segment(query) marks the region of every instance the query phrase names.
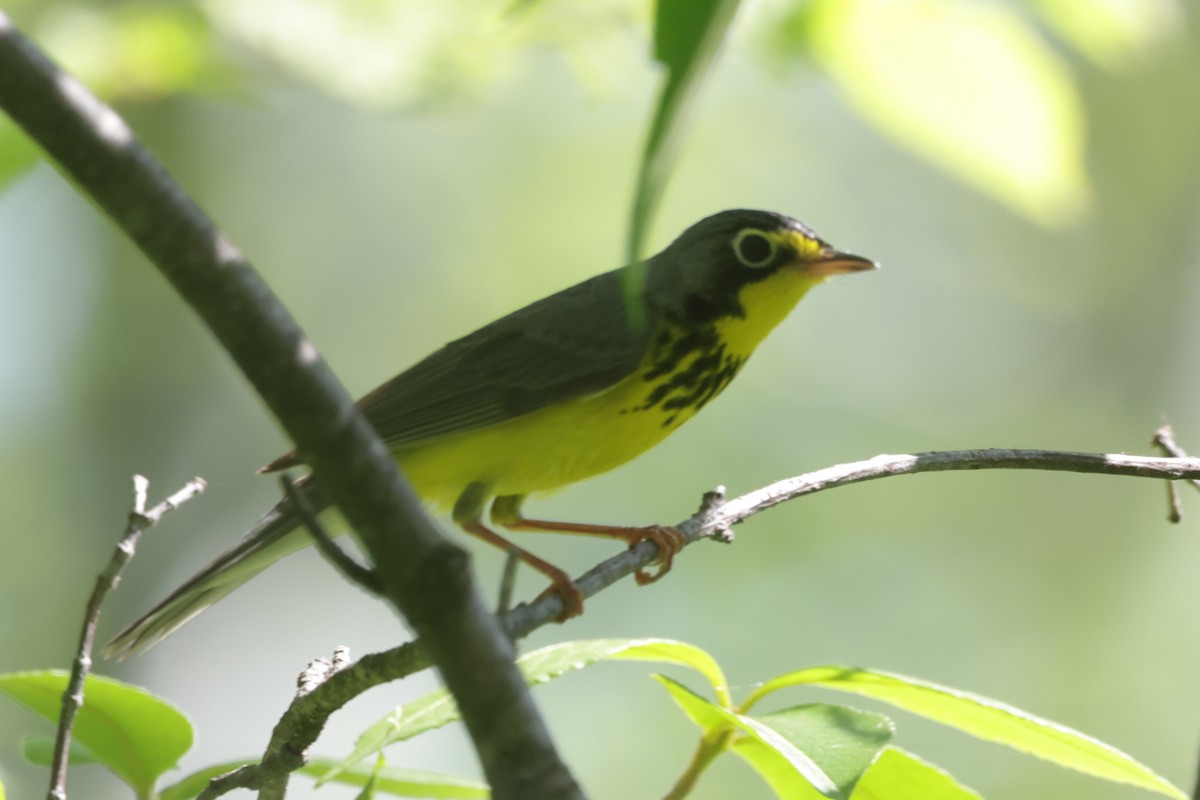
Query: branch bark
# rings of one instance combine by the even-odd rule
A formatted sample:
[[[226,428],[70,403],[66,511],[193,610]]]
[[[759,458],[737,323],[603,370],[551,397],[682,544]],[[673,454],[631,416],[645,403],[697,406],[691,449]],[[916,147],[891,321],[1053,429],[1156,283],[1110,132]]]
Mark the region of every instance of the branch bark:
[[[512,644],[475,591],[466,553],[445,539],[431,521],[383,447],[312,344],[236,247],[222,234],[137,140],[123,120],[74,78],[58,69],[0,13],[0,106],[21,126],[133,241],[199,315],[235,361],[313,467],[313,474],[359,535],[374,564],[381,565],[381,591],[422,637],[462,713],[496,798],[577,798],[583,796],[557,753],[514,664]]]

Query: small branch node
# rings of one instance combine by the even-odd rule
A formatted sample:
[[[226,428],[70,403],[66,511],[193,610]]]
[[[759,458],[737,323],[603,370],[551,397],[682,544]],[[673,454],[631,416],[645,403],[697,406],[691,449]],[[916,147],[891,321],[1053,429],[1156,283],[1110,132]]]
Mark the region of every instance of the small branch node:
[[[345,646],[338,646],[334,651],[331,660],[319,658],[310,662],[297,678],[297,697],[305,697],[335,674],[352,665],[349,648]]]
[[[705,513],[713,510],[725,502],[727,495],[727,488],[723,485],[717,485],[712,489],[703,493],[699,510],[700,513]]]
[[[694,515],[693,519],[699,522],[701,528],[708,527],[705,523],[705,518],[715,515],[725,504],[727,496],[727,488],[723,485],[718,485],[703,494],[698,512]],[[730,526],[718,524],[706,536],[723,544],[731,544],[735,539],[735,534]]]

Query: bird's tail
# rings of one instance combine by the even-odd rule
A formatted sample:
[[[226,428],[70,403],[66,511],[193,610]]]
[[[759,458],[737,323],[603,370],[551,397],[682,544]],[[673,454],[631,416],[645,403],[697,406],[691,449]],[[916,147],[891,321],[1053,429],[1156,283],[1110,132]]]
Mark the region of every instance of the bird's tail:
[[[104,648],[104,656],[122,658],[147,650],[284,556],[311,544],[311,537],[301,526],[300,517],[286,497],[267,513],[260,522],[237,543],[217,557],[143,616],[116,635]],[[311,481],[306,479],[298,484],[317,514],[328,505],[316,491]]]

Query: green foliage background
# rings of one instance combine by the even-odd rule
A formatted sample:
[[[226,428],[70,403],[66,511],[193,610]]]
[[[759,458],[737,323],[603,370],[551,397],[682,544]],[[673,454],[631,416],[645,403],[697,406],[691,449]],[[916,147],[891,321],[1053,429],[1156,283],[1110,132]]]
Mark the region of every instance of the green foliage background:
[[[1147,451],[1147,440],[1164,417],[1175,425],[1184,445],[1200,452],[1200,32],[1183,3],[1140,2],[1127,20],[1067,2],[954,3],[1014,26],[1050,58],[1079,116],[1055,165],[1070,170],[1070,135],[1082,146],[1077,172],[1026,203],[962,160],[927,160],[945,147],[904,129],[889,106],[854,80],[866,68],[850,61],[827,4],[748,3],[694,110],[693,122],[649,242],[655,249],[696,218],[733,205],[790,212],[841,247],[879,259],[881,272],[837,281],[809,297],[723,397],[686,430],[630,466],[530,506],[538,515],[615,522],[677,521],[692,512],[701,493],[719,482],[737,494],[779,477],[878,453],[997,445],[1088,450]],[[9,4],[13,20],[114,101],[143,139],[265,274],[355,393],[361,393],[442,343],[530,300],[620,263],[637,160],[659,77],[648,49],[649,8],[639,3],[530,2],[506,17],[494,3],[375,2]],[[1196,498],[1183,495],[1187,521],[1165,523],[1164,489],[1150,481],[1056,474],[952,473],[852,487],[775,509],[740,528],[732,548],[710,544],[689,548],[668,580],[636,590],[631,583],[595,599],[569,629],[542,630],[528,647],[572,637],[663,636],[697,643],[717,656],[743,690],[759,679],[807,664],[850,663],[897,671],[999,698],[1108,740],[1186,787],[1195,765],[1200,645]],[[67,664],[83,603],[124,522],[130,473],[144,472],[161,495],[197,473],[210,481],[209,493],[173,516],[145,544],[104,618],[110,633],[150,604],[258,518],[277,491],[252,470],[287,447],[228,362],[142,258],[48,166],[21,171],[28,154],[18,135],[0,128],[0,171],[13,177],[0,199],[0,480],[7,532],[0,562],[0,672]],[[291,558],[146,656],[104,670],[169,697],[192,715],[200,730],[189,768],[259,752],[292,691],[291,676],[339,643],[359,654],[390,646],[403,634],[388,611],[343,584],[313,555]],[[682,768],[694,745],[693,731],[636,665],[596,668],[536,690],[567,759],[594,797],[658,796]],[[1138,792],[1082,778],[902,717],[898,743],[952,771],[988,798],[1133,798]],[[368,695],[335,719],[318,749],[338,756],[382,708],[430,690],[428,676]],[[42,724],[14,706],[0,706],[0,770],[11,797],[35,796],[43,775],[17,760],[17,735]],[[451,728],[402,745],[393,762],[460,773],[475,769],[464,733]],[[611,551],[611,545],[551,536],[524,540],[537,552],[577,572]],[[767,791],[741,764],[720,762],[695,795],[768,797]],[[922,77],[935,98],[984,48],[969,48]],[[947,3],[911,3],[916,23],[902,30],[941,55],[922,35],[949,15]],[[471,542],[484,587],[496,586],[500,558]],[[120,796],[99,772],[72,778],[90,797]]]

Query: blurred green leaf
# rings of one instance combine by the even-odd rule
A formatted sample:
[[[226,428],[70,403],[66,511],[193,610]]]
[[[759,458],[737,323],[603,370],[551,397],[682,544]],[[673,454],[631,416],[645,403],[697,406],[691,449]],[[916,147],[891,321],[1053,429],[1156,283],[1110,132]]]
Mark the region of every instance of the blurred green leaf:
[[[956,3],[949,0],[818,0],[812,10],[814,53],[863,116],[902,145],[1034,221],[1050,227],[1076,219],[1089,204],[1089,191],[1084,162],[1085,116],[1069,67],[1010,9],[991,3]]]
[[[660,201],[683,138],[685,118],[703,77],[707,74],[733,18],[739,0],[658,0],[654,25],[655,58],[666,70],[639,167],[627,247],[627,261],[631,264],[640,262],[646,236]],[[631,301],[640,294],[642,276],[630,272],[625,288],[627,303],[636,324],[640,324],[641,306]]]
[[[1133,4],[1124,0],[1034,0],[1034,7],[1059,35],[1095,62],[1111,69],[1119,68],[1166,37],[1180,30],[1184,22],[1180,5],[1170,0],[1145,0]]]
[[[845,798],[846,794],[811,756],[797,747],[783,735],[756,719],[729,711],[696,694],[681,684],[665,676],[655,675],[656,679],[660,681],[687,716],[707,735],[722,729],[733,729],[758,742],[762,747],[743,746],[743,756],[774,786],[780,775],[787,772],[800,776],[804,781],[793,781],[788,785],[798,793],[790,795],[803,800],[807,798]]]
[[[1072,769],[1111,781],[1133,785],[1182,800],[1187,797],[1180,789],[1121,751],[1077,731],[988,698],[895,674],[848,667],[825,666],[805,669],[775,678],[756,689],[744,704],[748,707],[769,694],[791,686],[810,685],[872,697],[986,740],[998,743]]]
[[[178,759],[192,746],[192,730],[189,721],[178,709],[140,688],[108,678],[90,675],[85,684],[86,702],[80,710],[74,726],[74,738],[91,751],[97,759],[142,795],[151,792],[158,777],[175,766]],[[0,675],[0,692],[53,722],[58,720],[62,696],[69,678],[66,672],[55,670]]]
[[[807,704],[753,718],[779,734],[818,763],[843,793],[849,795],[894,735],[894,726],[891,720],[882,715],[830,704]],[[733,749],[762,775],[779,797],[802,796],[797,785],[800,780],[795,770],[758,738],[742,737],[735,741]]]
[[[95,8],[80,4],[62,4],[49,13],[38,28],[37,37],[64,69],[78,78],[100,97],[110,100],[143,102],[156,99],[193,87],[210,67],[212,45],[206,17],[193,6],[182,4],[124,3],[111,8]]]
[[[887,747],[858,783],[850,800],[982,800],[981,795],[963,786],[947,773],[898,748]]]
[[[0,189],[37,162],[41,152],[24,133],[7,118],[0,118]]]
[[[55,739],[49,736],[41,735],[27,735],[21,738],[21,751],[24,758],[32,764],[49,767],[52,763],[55,746]],[[98,761],[95,755],[72,737],[69,749],[69,764],[76,764],[94,763]]]
[[[530,686],[543,683],[602,660],[634,660],[670,663],[693,668],[710,681],[722,702],[728,704],[729,700],[724,675],[714,660],[702,650],[691,645],[666,639],[598,639],[556,644],[521,656],[517,662]],[[321,780],[329,780],[341,769],[345,769],[387,746],[457,720],[460,715],[450,694],[443,689],[426,695],[400,707],[367,729],[359,738],[352,752]]]

